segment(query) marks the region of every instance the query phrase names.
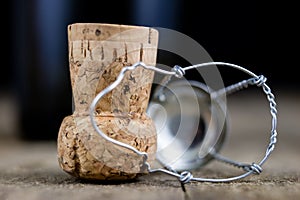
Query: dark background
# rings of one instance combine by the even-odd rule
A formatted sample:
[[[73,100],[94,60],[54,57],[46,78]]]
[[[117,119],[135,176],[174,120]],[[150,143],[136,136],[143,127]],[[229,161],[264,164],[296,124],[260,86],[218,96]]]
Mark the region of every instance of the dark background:
[[[299,83],[296,71],[297,67],[287,62],[293,59],[287,44],[293,44],[290,38],[292,31],[286,23],[292,20],[286,20],[287,13],[283,13],[284,8],[279,4],[273,2],[264,4],[248,0],[242,1],[236,0],[220,1],[151,0],[93,1],[59,0],[10,0],[2,9],[9,14],[4,18],[4,28],[2,32],[4,35],[5,53],[2,59],[0,86],[0,95],[9,92],[15,95],[20,113],[20,137],[27,140],[39,140],[43,139],[56,140],[59,127],[63,118],[72,113],[72,97],[68,66],[67,31],[67,24],[82,22],[109,23],[158,27],[173,29],[187,35],[195,40],[206,49],[214,61],[220,61],[232,63],[244,66],[257,74],[262,74],[266,76],[270,85],[280,91],[292,91],[299,92]],[[166,52],[158,52],[158,63],[171,64],[187,64],[179,58]],[[223,72],[226,79],[231,81],[240,80],[240,75],[232,71]]]

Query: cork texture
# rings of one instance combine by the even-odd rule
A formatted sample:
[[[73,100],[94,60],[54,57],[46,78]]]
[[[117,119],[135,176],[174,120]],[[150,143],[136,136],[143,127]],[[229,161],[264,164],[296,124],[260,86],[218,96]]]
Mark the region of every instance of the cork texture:
[[[142,157],[129,150],[111,143],[102,138],[93,128],[90,120],[89,111],[90,104],[98,93],[115,81],[122,68],[141,61],[149,65],[155,66],[158,38],[158,31],[145,27],[118,25],[84,23],[82,24],[73,24],[68,26],[70,76],[75,109],[72,115],[65,117],[60,127],[57,140],[58,160],[60,167],[69,174],[84,179],[109,180],[121,180],[132,179],[147,172],[144,165]],[[156,150],[156,131],[153,122],[146,114],[154,72],[140,68],[127,73],[121,83],[114,89],[100,100],[96,106],[95,117],[98,126],[105,134],[114,139],[130,145],[141,151],[149,153],[148,163],[154,162]]]

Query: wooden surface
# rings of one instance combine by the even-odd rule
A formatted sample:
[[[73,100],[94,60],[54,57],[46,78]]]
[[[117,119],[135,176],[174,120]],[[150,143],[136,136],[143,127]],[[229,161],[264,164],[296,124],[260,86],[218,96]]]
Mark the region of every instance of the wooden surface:
[[[294,91],[285,94],[286,90],[278,88],[275,92],[278,105],[278,142],[274,151],[270,158],[263,167],[262,175],[254,175],[242,180],[229,183],[189,183],[185,185],[186,193],[182,191],[180,184],[175,178],[160,174],[153,174],[141,177],[134,181],[117,183],[109,182],[95,182],[81,181],[67,174],[58,166],[56,150],[56,142],[27,142],[5,137],[0,139],[0,200],[15,200],[19,199],[26,200],[63,200],[67,199],[78,200],[113,199],[150,200],[154,199],[179,200],[196,199],[263,200],[267,199],[272,200],[298,200],[300,196],[300,160],[299,156],[300,148],[299,122],[300,116],[300,95]],[[259,160],[263,156],[269,135],[270,117],[265,96],[255,93],[246,93],[228,98],[231,129],[225,148],[221,152],[226,155],[241,161],[250,162]],[[239,171],[215,162],[212,162],[203,169],[193,172],[194,176],[211,177],[227,176],[239,173]]]
[[[90,121],[89,111],[90,105],[97,94],[115,81],[122,68],[140,61],[148,65],[155,66],[158,40],[158,32],[154,29],[148,27],[90,23],[80,23],[68,25],[69,57],[70,73],[75,110],[72,116],[68,116],[62,121],[58,136],[58,160],[61,168],[71,175],[85,179],[106,180],[116,179],[121,180],[134,178],[140,174],[147,173],[142,157],[137,155],[133,152],[110,143],[100,136],[94,129]],[[100,100],[96,106],[96,113],[95,120],[103,133],[114,139],[132,146],[141,151],[149,153],[148,163],[153,162],[156,150],[156,134],[154,123],[145,113],[148,105],[154,72],[142,68],[138,68],[131,72],[127,72],[119,85]]]

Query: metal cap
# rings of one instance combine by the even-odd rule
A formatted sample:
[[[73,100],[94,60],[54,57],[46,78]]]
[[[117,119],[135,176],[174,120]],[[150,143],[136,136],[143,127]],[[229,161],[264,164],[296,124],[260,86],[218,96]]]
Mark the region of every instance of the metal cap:
[[[149,105],[147,112],[154,122],[157,130],[157,152],[156,157],[159,162],[166,167],[173,170],[180,171],[194,169],[201,167],[213,158],[210,154],[211,151],[218,152],[221,148],[225,138],[227,126],[226,125],[226,113],[223,108],[224,102],[219,99],[211,99],[210,94],[206,85],[196,81],[181,80],[170,83],[163,88],[158,88],[154,93]]]

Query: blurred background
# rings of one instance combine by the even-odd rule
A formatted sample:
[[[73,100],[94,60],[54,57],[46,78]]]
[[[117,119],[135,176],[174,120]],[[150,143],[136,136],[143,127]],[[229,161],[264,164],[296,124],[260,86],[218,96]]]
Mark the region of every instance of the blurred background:
[[[287,64],[283,56],[287,50],[281,45],[287,43],[288,37],[281,35],[280,28],[283,23],[281,14],[267,5],[248,0],[243,1],[233,0],[224,1],[220,0],[200,1],[170,0],[132,0],[112,1],[46,0],[9,0],[3,8],[9,14],[5,14],[3,31],[5,44],[3,62],[1,69],[0,88],[0,137],[8,137],[15,136],[25,140],[56,140],[59,127],[64,117],[72,113],[72,97],[69,73],[67,38],[67,24],[80,22],[89,23],[108,23],[132,25],[140,25],[172,29],[187,35],[195,40],[204,47],[214,61],[221,61],[233,63],[246,67],[256,73],[265,75],[268,79],[268,83],[278,93],[299,94],[299,83],[295,67]],[[186,65],[185,61],[178,57],[167,52],[159,52],[157,62],[168,65],[179,64]],[[225,80],[236,81],[241,80],[240,75],[230,71],[224,73]]]

